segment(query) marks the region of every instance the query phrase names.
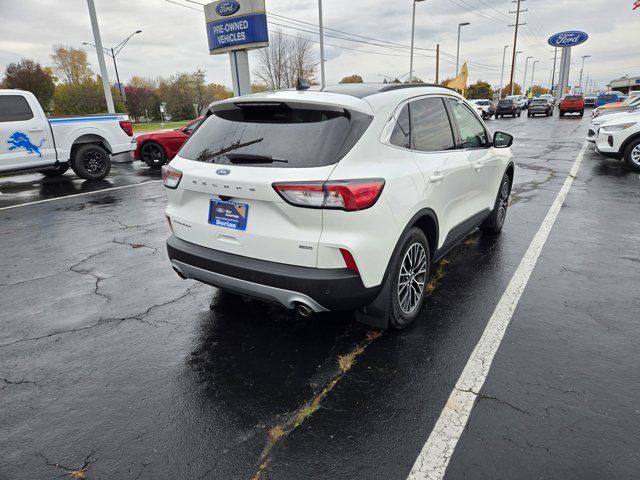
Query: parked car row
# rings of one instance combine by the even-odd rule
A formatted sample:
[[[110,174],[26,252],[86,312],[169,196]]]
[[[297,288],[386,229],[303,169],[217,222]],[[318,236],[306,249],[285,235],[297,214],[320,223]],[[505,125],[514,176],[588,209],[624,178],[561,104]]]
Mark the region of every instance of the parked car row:
[[[595,143],[597,152],[606,157],[613,158],[624,161],[628,167],[637,172],[640,172],[640,111],[626,111],[609,115],[603,116],[593,119],[588,129],[587,138],[589,142]]]

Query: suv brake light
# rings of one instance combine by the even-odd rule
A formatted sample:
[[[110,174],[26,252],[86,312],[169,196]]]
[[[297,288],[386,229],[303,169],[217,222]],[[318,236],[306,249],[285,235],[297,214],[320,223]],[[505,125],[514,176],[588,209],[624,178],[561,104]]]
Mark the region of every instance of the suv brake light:
[[[359,179],[357,180],[350,180],[319,182],[296,182],[274,183],[273,187],[276,191],[287,203],[297,206],[311,208],[336,209],[350,211],[364,210],[374,205],[381,194],[385,183],[384,179]]]
[[[162,168],[162,173],[163,183],[166,188],[176,189],[179,184],[182,177],[182,172],[168,165],[164,165]]]
[[[125,133],[132,138],[133,134],[133,129],[132,124],[128,121],[119,121],[120,126]]]

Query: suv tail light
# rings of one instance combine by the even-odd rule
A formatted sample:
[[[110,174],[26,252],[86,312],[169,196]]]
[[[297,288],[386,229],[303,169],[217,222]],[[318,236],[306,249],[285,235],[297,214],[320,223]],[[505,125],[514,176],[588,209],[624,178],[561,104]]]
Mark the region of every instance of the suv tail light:
[[[329,181],[325,182],[294,182],[274,183],[273,187],[276,191],[287,203],[297,206],[311,208],[336,209],[350,211],[364,210],[374,205],[381,194],[385,183],[384,179],[359,179],[357,180]]]
[[[182,177],[182,172],[168,165],[164,165],[162,168],[162,173],[163,183],[165,187],[173,189],[177,188],[179,184]]]
[[[120,121],[119,124],[122,129],[128,136],[132,137],[133,135],[133,129],[132,124],[128,121]]]
[[[359,272],[357,265],[353,256],[349,250],[342,248],[339,249],[342,255],[344,261],[347,268],[348,269],[356,273],[360,273]]]

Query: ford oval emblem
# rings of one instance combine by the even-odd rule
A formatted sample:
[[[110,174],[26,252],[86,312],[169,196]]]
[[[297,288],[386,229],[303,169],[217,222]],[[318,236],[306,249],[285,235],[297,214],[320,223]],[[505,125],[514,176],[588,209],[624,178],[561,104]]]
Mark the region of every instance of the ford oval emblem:
[[[558,33],[552,36],[548,39],[548,43],[552,46],[557,47],[571,47],[576,46],[585,42],[589,37],[585,32],[579,31],[567,31]]]
[[[216,13],[221,16],[228,16],[233,14],[237,12],[240,8],[240,4],[235,0],[227,0],[219,2],[215,9]]]
[[[230,172],[230,170],[228,169],[219,169],[215,172],[219,175],[228,175]]]

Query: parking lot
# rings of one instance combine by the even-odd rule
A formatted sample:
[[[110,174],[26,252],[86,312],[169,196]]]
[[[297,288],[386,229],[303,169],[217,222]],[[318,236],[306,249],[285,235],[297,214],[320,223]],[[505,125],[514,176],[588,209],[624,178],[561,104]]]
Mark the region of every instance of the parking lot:
[[[502,236],[494,239],[475,232],[434,267],[427,302],[418,322],[402,332],[379,332],[357,323],[348,314],[320,314],[305,318],[280,308],[221,293],[203,284],[181,280],[169,266],[164,244],[169,232],[163,213],[166,202],[159,171],[131,163],[116,163],[108,179],[90,186],[70,173],[56,180],[35,174],[0,178],[1,261],[0,311],[0,479],[48,479],[69,476],[92,479],[198,478],[217,479],[406,479],[442,412],[485,327],[582,150],[589,118],[542,117],[489,120],[488,127],[513,133],[517,166],[510,209]],[[640,257],[639,177],[618,161],[601,159],[590,144],[500,345],[461,437],[448,461],[447,479],[633,479],[640,473],[640,337],[638,289]]]

